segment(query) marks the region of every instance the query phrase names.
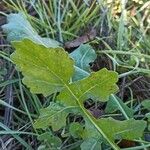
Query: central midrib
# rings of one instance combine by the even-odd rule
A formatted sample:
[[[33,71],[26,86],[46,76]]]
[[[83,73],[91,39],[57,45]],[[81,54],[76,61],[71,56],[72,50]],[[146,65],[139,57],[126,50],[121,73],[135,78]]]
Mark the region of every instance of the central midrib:
[[[85,110],[81,103],[80,102],[80,101],[69,87],[66,83],[65,86],[74,98],[76,99],[77,103],[81,109],[82,111],[86,116],[89,120],[100,133],[108,142],[112,147],[114,150],[120,150],[120,148],[114,143],[110,140],[109,139],[108,137],[97,124],[95,120],[96,119],[92,117],[87,110]]]
[[[64,80],[59,77],[56,73],[51,70],[50,69],[48,66],[48,70],[60,80],[66,88],[76,100],[77,104],[78,104],[82,111],[87,117],[89,120],[100,133],[108,142],[112,147],[114,150],[120,150],[118,146],[110,140],[109,139],[107,136],[101,129],[97,124],[95,121],[95,118],[92,117],[87,110],[86,111],[80,102],[79,98],[77,98],[75,94],[73,92],[65,82]]]

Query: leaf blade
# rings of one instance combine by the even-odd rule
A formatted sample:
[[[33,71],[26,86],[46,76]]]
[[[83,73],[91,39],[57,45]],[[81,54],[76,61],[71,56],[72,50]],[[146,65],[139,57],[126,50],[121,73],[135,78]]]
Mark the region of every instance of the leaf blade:
[[[66,125],[66,118],[68,114],[66,110],[67,109],[69,108],[66,108],[59,104],[51,102],[49,106],[46,108],[41,109],[39,118],[38,118],[34,124],[34,127],[37,128],[46,128],[50,126],[51,126],[54,131],[56,131],[60,129]]]
[[[14,41],[20,41],[26,38],[27,38],[35,42],[35,43],[43,45],[47,47],[57,47],[61,44],[60,43],[52,39],[48,38],[43,38],[38,35],[38,34],[33,28],[27,19],[22,13],[17,13],[19,14],[9,14],[7,17],[8,24],[2,26],[3,29],[6,34],[7,32],[7,38],[9,42]]]
[[[64,89],[60,94],[58,97],[58,100],[64,101],[65,103],[69,102],[70,104],[70,98],[72,99],[72,103],[74,106],[75,104],[75,103],[73,104],[73,100],[76,101],[76,98],[83,102],[85,100],[89,98],[92,98],[96,100],[98,99],[101,101],[107,101],[108,96],[112,93],[116,92],[118,89],[115,83],[116,83],[118,79],[117,77],[117,73],[110,71],[109,71],[106,69],[101,69],[101,70],[95,73],[92,73],[89,77],[82,79],[84,80],[77,81],[69,85],[69,87],[68,87],[72,92],[71,91],[69,95],[68,89]],[[76,94],[75,95],[74,97],[72,93]]]
[[[16,50],[11,56],[11,58],[17,66],[18,70],[22,72],[24,76],[23,81],[23,83],[27,85],[31,90],[31,92],[40,94],[40,93],[46,96],[59,91],[64,87],[64,85],[69,83],[70,78],[73,74],[74,70],[73,66],[74,62],[69,57],[67,53],[61,48],[47,48],[41,45],[38,45],[31,41],[27,39],[24,40],[20,42],[13,42],[13,46],[14,46]],[[63,67],[68,69],[63,70],[62,65]]]
[[[71,53],[70,52],[70,57],[74,59],[75,63],[75,72],[73,77],[73,81],[76,81],[84,78],[90,75],[90,67],[89,63],[93,62],[96,58],[97,56],[93,48],[88,44],[81,44],[80,46]]]
[[[26,39],[21,42],[13,42],[16,49],[15,53],[12,56],[12,58],[17,65],[18,69],[23,72],[24,78],[24,83],[29,87],[30,87],[32,92],[39,93],[39,92],[45,95],[48,95],[59,91],[62,93],[58,97],[57,101],[59,100],[65,105],[63,109],[67,109],[69,107],[77,107],[80,114],[92,124],[94,131],[98,136],[102,135],[105,140],[116,150],[120,150],[114,141],[114,139],[119,138],[134,138],[138,135],[127,134],[128,128],[131,127],[130,124],[136,126],[137,120],[135,124],[134,120],[129,120],[123,123],[119,121],[115,120],[111,118],[95,119],[89,111],[84,108],[84,101],[88,98],[92,98],[96,99],[97,98],[102,101],[106,101],[108,96],[113,93],[116,92],[117,88],[116,83],[118,79],[117,73],[103,69],[97,72],[93,73],[88,77],[79,81],[73,83],[69,83],[70,78],[73,74],[74,69],[74,65],[73,61],[69,58],[68,54],[61,48],[54,48],[48,49],[40,45],[38,45],[31,41]],[[44,111],[41,117],[50,117],[49,122],[46,120],[47,125],[46,126],[51,125],[53,130],[57,130],[66,125],[66,117],[68,114],[68,112],[63,112],[61,107],[58,114],[56,109],[54,112],[48,110],[48,113]],[[138,121],[142,127],[140,130],[140,137],[145,127],[145,122],[141,121],[142,122]],[[41,80],[46,82],[50,84],[48,88],[45,84],[40,84],[36,80]],[[113,127],[114,132],[110,132],[110,130],[113,123],[114,129]],[[57,115],[57,121],[52,117]],[[59,120],[63,119],[59,125],[57,125]],[[40,128],[46,125],[41,124],[39,128]],[[63,118],[59,116],[62,112]],[[31,84],[31,80],[35,82]],[[38,84],[39,88],[36,88]],[[107,128],[110,128],[108,131]]]

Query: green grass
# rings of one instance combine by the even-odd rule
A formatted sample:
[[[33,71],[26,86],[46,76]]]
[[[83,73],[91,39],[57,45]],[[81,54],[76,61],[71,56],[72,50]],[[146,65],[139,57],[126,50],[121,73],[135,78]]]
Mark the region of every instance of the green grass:
[[[124,77],[129,85],[132,81],[140,76],[146,78],[150,76],[150,40],[149,36],[150,30],[150,23],[146,23],[147,19],[141,20],[146,11],[145,5],[137,5],[137,12],[134,17],[129,15],[128,22],[125,22],[124,11],[127,11],[130,6],[124,7],[121,15],[119,15],[120,18],[118,22],[112,17],[111,8],[107,9],[103,1],[99,1],[93,0],[89,7],[85,2],[77,0],[48,0],[47,5],[45,0],[21,0],[4,0],[9,10],[14,12],[23,12],[28,18],[33,27],[37,30],[40,35],[44,37],[49,37],[58,40],[63,44],[68,41],[72,40],[86,33],[94,27],[97,31],[97,37],[92,41],[90,43],[95,49],[99,57],[104,57],[108,64],[108,57],[111,61],[112,68],[119,73],[120,81],[119,83],[120,87],[123,83]],[[37,137],[45,131],[41,130],[37,130],[33,126],[34,121],[39,115],[41,108],[48,106],[50,101],[55,101],[55,95],[45,98],[40,95],[31,94],[29,90],[22,84],[21,80],[22,76],[16,71],[12,78],[8,80],[3,79],[0,83],[0,111],[4,112],[4,108],[7,107],[13,111],[11,123],[10,127],[4,126],[3,121],[5,118],[1,114],[0,121],[0,139],[3,139],[4,135],[10,135],[15,139],[14,142],[20,149],[32,149],[41,145],[48,144],[50,143],[46,142],[37,141]],[[144,96],[140,99],[135,93],[134,87],[128,85],[127,90],[129,94],[124,102],[135,111],[135,115],[138,119],[139,115],[144,115],[141,106],[141,102],[145,97]],[[0,56],[2,61],[6,63],[5,69],[9,70],[12,63],[10,58],[10,54],[13,50],[9,44],[5,45],[0,45]],[[81,141],[79,140],[72,139],[72,137],[62,139],[64,140],[60,149],[74,149],[79,147]],[[5,92],[5,88],[12,84],[14,102],[13,106],[6,102]],[[132,148],[126,148],[123,150],[134,150],[143,149],[145,150],[150,147],[150,142],[145,141],[144,139],[135,140],[140,144]],[[52,133],[65,136],[68,134],[65,128],[59,133]],[[146,80],[147,84],[144,90],[149,90],[150,82]],[[106,114],[107,116],[120,115],[121,113],[116,112],[112,114]],[[128,120],[126,112],[122,111],[124,116]],[[4,16],[8,13],[0,12]],[[33,13],[37,14],[35,16],[29,15]],[[24,7],[26,3],[29,7]],[[149,134],[149,131],[145,131]]]

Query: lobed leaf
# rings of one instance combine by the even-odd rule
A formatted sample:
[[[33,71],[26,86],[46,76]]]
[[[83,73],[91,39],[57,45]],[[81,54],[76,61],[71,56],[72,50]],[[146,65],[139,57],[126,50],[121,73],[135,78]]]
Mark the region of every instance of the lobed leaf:
[[[114,119],[110,117],[111,118],[104,118],[97,120],[97,122],[98,126],[102,129],[110,140],[114,141],[116,139],[124,139],[131,140],[141,137],[143,134],[143,130],[144,130],[146,126],[146,122],[145,121],[130,119],[131,120],[119,121]]]
[[[113,72],[114,71],[109,71],[106,69],[101,69],[100,71],[93,73],[88,77],[78,81],[71,83],[73,84],[68,85],[68,88],[63,89],[63,90],[58,97],[58,101],[59,100],[67,105],[71,105],[75,106],[76,105],[76,101],[77,99],[82,102],[86,101],[85,100],[90,98],[96,100],[103,101],[107,101],[110,94],[116,92],[118,89],[115,83],[117,82],[118,78],[117,73]],[[70,100],[71,98],[71,102]]]
[[[83,145],[81,143],[81,148],[87,147],[84,145],[85,143],[85,141],[89,141],[89,138],[91,141],[108,142],[112,144],[110,145],[115,145],[115,140],[122,140],[120,139],[132,140],[140,137],[143,135],[143,131],[146,127],[146,122],[144,121],[136,120],[132,119],[123,121],[119,121],[112,118],[111,117],[107,118],[96,119],[92,117],[93,123],[91,123],[85,116],[85,125],[84,129],[81,128],[83,127],[78,125],[80,128],[80,132],[78,132],[78,137],[82,137],[85,140]],[[76,131],[75,128],[73,128],[73,132],[77,134],[78,128]],[[105,137],[105,140],[102,139],[102,136]],[[97,143],[100,147],[100,142],[99,144]],[[90,144],[89,142],[86,144]],[[116,145],[116,149],[118,149],[117,147]],[[94,129],[97,128],[97,130]]]
[[[37,128],[46,128],[50,126],[52,127],[53,131],[57,131],[58,130],[66,125],[66,117],[68,116],[68,112],[66,111],[68,108],[56,103],[51,102],[49,106],[46,108],[40,110],[40,115],[39,117],[34,124],[34,127]]]
[[[42,94],[46,96],[50,95],[57,92],[61,91],[62,88],[64,88],[65,84],[69,84],[70,78],[73,74],[74,70],[73,65],[74,64],[73,60],[69,58],[68,54],[61,48],[47,48],[41,45],[38,45],[31,41],[27,39],[24,40],[19,42],[14,42],[12,43],[16,50],[11,56],[12,61],[17,65],[18,70],[22,72],[24,76],[23,81],[23,83],[27,85],[33,93]]]
[[[17,64],[17,68],[23,73],[24,77],[23,81],[31,90],[31,92],[44,94],[46,96],[56,92],[60,92],[56,100],[62,103],[60,104],[52,103],[49,107],[41,110],[41,114],[39,118],[35,123],[36,128],[44,128],[51,126],[54,131],[58,130],[66,125],[66,118],[68,114],[75,108],[83,117],[85,121],[85,126],[84,131],[80,130],[82,138],[86,139],[96,137],[101,139],[103,137],[110,145],[114,150],[119,150],[118,146],[114,143],[115,139],[132,139],[136,138],[141,137],[146,125],[145,121],[140,121],[132,119],[125,121],[119,121],[109,118],[95,119],[89,111],[84,108],[84,101],[89,98],[91,98],[95,100],[106,101],[110,94],[114,93],[118,89],[116,85],[118,78],[117,73],[103,69],[97,72],[91,74],[87,77],[81,80],[71,83],[70,84],[70,79],[73,75],[74,71],[74,63],[72,59],[70,59],[68,54],[61,48],[47,48],[41,45],[38,45],[33,42],[26,39],[20,42],[14,42],[13,44],[16,50],[11,57],[13,61]]]

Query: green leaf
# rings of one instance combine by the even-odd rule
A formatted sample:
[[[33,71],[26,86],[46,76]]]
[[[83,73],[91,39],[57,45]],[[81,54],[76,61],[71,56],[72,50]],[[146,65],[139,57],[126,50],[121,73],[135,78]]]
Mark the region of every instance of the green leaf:
[[[35,43],[43,45],[47,47],[58,47],[60,45],[59,42],[56,41],[49,38],[43,38],[38,35],[38,34],[33,28],[27,19],[26,16],[21,13],[17,13],[19,14],[11,14],[7,16],[7,18],[8,24],[2,26],[3,29],[6,34],[7,32],[7,37],[8,41],[20,41],[26,38],[27,38],[35,42]]]
[[[51,102],[49,106],[46,108],[40,110],[40,115],[39,117],[34,124],[34,127],[37,128],[46,128],[50,126],[52,127],[53,131],[56,131],[60,129],[66,125],[66,118],[68,114],[67,109],[70,109],[66,107],[63,107],[62,105],[55,103]]]
[[[141,103],[144,108],[150,110],[150,100],[148,99],[143,101],[141,102],[143,103]]]
[[[101,142],[98,140],[94,138],[90,138],[88,139],[87,139],[82,143],[80,147],[81,147],[81,150],[102,150],[101,147]]]
[[[114,120],[114,119],[110,117],[111,118],[104,118],[97,120],[97,124],[103,131],[107,137],[109,137],[110,140],[113,141],[116,139],[124,139],[131,140],[141,137],[143,134],[143,132],[146,127],[146,122],[141,120],[136,120],[132,119],[123,121]]]
[[[148,120],[149,123],[150,121],[150,112],[149,112],[145,114],[145,116]]]
[[[59,100],[67,105],[77,106],[76,99],[77,99],[82,102],[89,98],[91,98],[95,100],[103,101],[107,101],[108,96],[112,93],[116,92],[118,89],[115,83],[117,82],[118,78],[117,73],[113,72],[114,71],[109,71],[106,69],[101,69],[100,71],[92,73],[91,74],[89,77],[83,79],[72,83],[73,84],[68,85],[68,88],[66,88],[62,91],[58,97],[58,101]],[[69,92],[68,90],[69,88]],[[70,100],[71,98],[71,102]]]
[[[77,108],[79,107],[74,107],[70,106],[64,107],[62,104],[51,102],[49,106],[46,108],[41,109],[40,111],[40,115],[38,119],[37,118],[34,124],[34,127],[37,128],[46,128],[50,126],[52,127],[53,131],[56,131],[66,126],[66,117],[67,117],[69,113],[74,113],[78,112]]]
[[[107,113],[112,113],[117,110],[120,110],[122,113],[122,111],[126,112],[127,116],[130,118],[132,118],[134,113],[133,109],[130,108],[125,104],[123,102],[119,97],[115,96],[115,100],[113,96],[110,96],[109,101],[108,99],[107,105],[105,111]]]
[[[51,145],[51,147],[56,149],[57,148],[61,146],[62,142],[60,138],[51,134],[50,132],[46,132],[38,136],[38,140],[41,141],[43,141]],[[47,148],[48,150],[48,147],[45,145],[44,149],[45,148],[46,150],[46,146]]]
[[[76,122],[74,122],[70,124],[69,131],[71,135],[75,138],[81,138],[82,136],[83,131],[83,127],[80,123]]]
[[[68,54],[61,48],[47,48],[41,45],[38,45],[33,42],[29,40],[25,39],[25,40],[18,42],[13,42],[13,46],[14,46],[16,50],[11,56],[11,58],[15,64],[17,64],[18,71],[22,71],[22,72],[24,76],[23,83],[27,85],[33,93],[40,93],[46,96],[50,95],[53,93],[61,91],[62,88],[64,88],[65,84],[69,84],[70,78],[73,74],[74,70],[73,65],[73,60],[69,58]]]
[[[86,117],[84,118],[85,122],[84,131],[82,132],[81,133],[82,138],[85,139],[94,138],[98,140],[100,139],[102,141],[103,138],[102,137],[101,133],[97,132],[97,130],[95,130],[95,128],[91,122],[92,121],[88,121],[90,120]],[[95,121],[95,118],[94,119]]]
[[[41,110],[41,114],[39,118],[35,123],[35,127],[40,128],[45,128],[50,125],[54,131],[58,130],[66,125],[66,119],[67,115],[75,109],[81,114],[85,121],[90,123],[90,126],[85,124],[85,131],[88,131],[89,127],[93,130],[94,134],[89,134],[82,138],[94,138],[89,136],[95,135],[99,138],[103,137],[110,145],[114,150],[119,150],[118,146],[115,144],[114,140],[122,138],[129,139],[133,139],[142,136],[142,133],[146,125],[145,121],[137,121],[132,119],[125,121],[118,121],[111,118],[107,118],[99,119],[94,118],[90,112],[84,108],[84,101],[89,98],[91,98],[95,100],[106,101],[108,97],[118,89],[116,85],[118,78],[117,73],[103,69],[97,72],[91,74],[87,77],[81,80],[71,83],[70,84],[70,79],[74,72],[74,65],[73,60],[69,58],[68,54],[61,48],[46,48],[42,45],[38,45],[31,41],[26,39],[21,42],[14,42],[13,44],[16,50],[11,57],[16,64],[18,69],[23,73],[24,77],[23,82],[30,88],[32,92],[36,93],[40,93],[46,95],[46,96],[56,92],[60,92],[56,100],[57,104],[52,102],[49,107]],[[58,105],[58,101],[62,103]]]
[[[48,141],[51,137],[52,136],[53,136],[51,132],[46,132],[42,134],[41,133],[38,137],[38,140],[43,141]]]
[[[112,145],[116,143],[113,141],[123,139],[132,140],[141,137],[146,126],[146,122],[144,121],[136,120],[132,119],[123,121],[119,121],[114,119],[110,117],[109,118],[93,119],[93,125],[94,123],[97,128],[95,131],[92,124],[87,118],[85,118],[86,122],[84,131],[81,132],[82,138],[84,139],[95,138],[96,140],[103,141],[102,136],[104,137],[105,135],[105,142],[108,142],[109,140],[109,145],[111,142],[111,146]],[[99,130],[99,129],[102,130],[98,133],[97,130],[100,131]],[[101,132],[101,136],[99,133]]]
[[[90,67],[89,63],[93,62],[96,58],[97,56],[93,48],[88,44],[81,44],[80,47],[75,50],[71,53],[70,52],[70,57],[72,57],[74,59],[75,63],[75,72],[73,77],[73,81],[76,81],[84,78],[90,75]]]

